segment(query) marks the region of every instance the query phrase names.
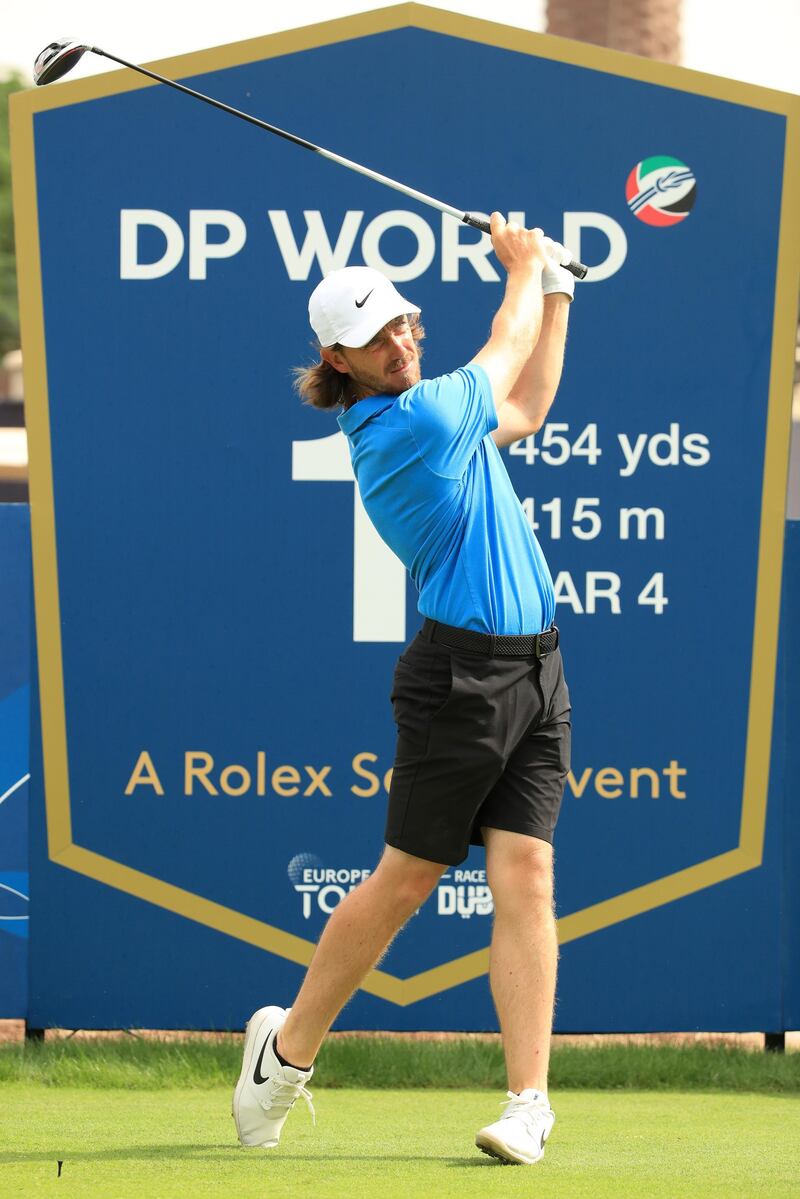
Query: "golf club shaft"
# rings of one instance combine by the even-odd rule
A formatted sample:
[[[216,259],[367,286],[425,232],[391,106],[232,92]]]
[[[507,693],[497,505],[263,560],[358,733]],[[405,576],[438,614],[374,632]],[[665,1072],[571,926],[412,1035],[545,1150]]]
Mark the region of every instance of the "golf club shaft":
[[[411,198],[436,209],[486,233],[491,232],[488,222],[440,201],[426,194],[405,185],[267,122],[141,66],[131,63],[97,47],[87,47],[91,53],[105,57],[158,82],[198,99],[220,110],[240,118],[255,126],[320,155],[329,160],[387,186]],[[562,264],[578,278],[584,278],[588,268],[572,260]]]
[[[258,127],[314,152],[332,161],[403,193],[460,220],[467,220],[470,215],[425,194],[400,183],[300,137],[177,82],[169,79],[146,68],[126,61],[97,47],[90,47],[91,52],[100,55],[205,102],[216,108],[238,117]],[[474,219],[467,221],[488,232],[488,223]]]

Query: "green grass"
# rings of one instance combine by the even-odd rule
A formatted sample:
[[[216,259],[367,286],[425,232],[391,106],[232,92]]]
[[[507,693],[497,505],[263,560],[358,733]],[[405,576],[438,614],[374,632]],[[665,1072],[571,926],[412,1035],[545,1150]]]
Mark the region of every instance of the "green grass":
[[[38,1083],[50,1087],[91,1087],[148,1090],[173,1087],[184,1090],[228,1085],[237,1077],[241,1062],[241,1039],[190,1039],[170,1042],[124,1038],[111,1040],[57,1040],[37,1044],[0,1046],[0,1083]],[[560,1047],[553,1052],[551,1083],[553,1089],[720,1090],[800,1094],[800,1053],[768,1054],[718,1045],[652,1046],[614,1044],[594,1048]],[[506,1088],[500,1044],[469,1039],[449,1041],[337,1038],[327,1041],[317,1066],[317,1080],[327,1088]]]
[[[229,1112],[230,1088],[125,1092],[12,1084],[0,1093],[0,1196],[86,1196],[166,1199],[209,1196],[269,1199],[396,1199],[488,1199],[535,1195],[537,1199],[689,1199],[769,1196],[774,1199],[797,1195],[800,1172],[800,1103],[794,1098],[773,1096],[577,1091],[551,1094],[558,1119],[543,1162],[533,1167],[502,1166],[473,1148],[474,1131],[499,1115],[500,1092],[316,1090],[317,1128],[302,1105],[292,1114],[279,1150],[239,1150]],[[57,1178],[57,1160],[64,1162],[61,1179]]]

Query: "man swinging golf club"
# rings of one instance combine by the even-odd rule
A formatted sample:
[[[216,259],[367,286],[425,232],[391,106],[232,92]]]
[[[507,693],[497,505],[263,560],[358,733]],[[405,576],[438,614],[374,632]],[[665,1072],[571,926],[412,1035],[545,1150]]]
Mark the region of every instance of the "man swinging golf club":
[[[476,1145],[504,1161],[531,1164],[541,1159],[554,1119],[546,1091],[558,950],[553,909],[553,835],[570,761],[570,703],[558,645],[553,584],[545,559],[517,498],[498,449],[537,431],[543,423],[559,384],[574,277],[557,262],[564,249],[494,213],[490,223],[493,249],[507,273],[505,293],[486,344],[465,366],[439,378],[421,380],[419,313],[380,272],[364,267],[343,268],[325,277],[310,297],[309,316],[320,347],[320,362],[295,374],[303,400],[323,410],[338,408],[363,503],[378,532],[411,572],[425,624],[398,660],[391,695],[398,735],[383,854],[375,872],[342,900],[329,919],[292,1009],[261,1007],[247,1023],[242,1071],[233,1096],[233,1116],[242,1145],[274,1147],[296,1098],[311,1099],[306,1087],[319,1048],[337,1015],[411,915],[425,902],[445,870],[464,861],[471,843],[485,845],[487,879],[495,903],[489,981],[502,1034],[509,1089],[504,1114],[476,1134]]]

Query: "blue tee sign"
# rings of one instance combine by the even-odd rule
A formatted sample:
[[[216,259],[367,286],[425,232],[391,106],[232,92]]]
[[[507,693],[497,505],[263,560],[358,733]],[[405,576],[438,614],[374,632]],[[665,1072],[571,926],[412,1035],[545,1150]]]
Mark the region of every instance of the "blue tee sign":
[[[115,72],[12,97],[32,477],[33,537],[42,741],[33,758],[34,871],[30,1021],[43,1024],[239,1027],[255,1005],[291,1001],[328,913],[377,863],[395,740],[388,693],[395,658],[418,625],[414,589],[365,516],[335,419],[303,407],[291,391],[291,367],[312,361],[306,299],[326,270],[361,262],[384,270],[423,311],[426,375],[463,366],[484,342],[503,284],[488,238],[372,182],[131,73]],[[592,270],[576,291],[562,388],[542,432],[503,452],[512,481],[553,573],[574,724],[573,760],[556,841],[562,967],[559,1028],[766,1027],[779,1019],[778,940],[766,932],[778,904],[777,829],[767,822],[798,246],[797,104],[792,97],[409,4],[178,59],[159,68],[231,104],[475,213],[500,208],[564,241]],[[486,975],[492,908],[481,850],[449,872],[342,1017],[339,1027],[494,1028]],[[764,969],[738,974],[743,943]],[[674,986],[676,950],[692,987]],[[718,936],[720,925],[736,920],[736,942]],[[387,61],[404,63],[402,95]]]

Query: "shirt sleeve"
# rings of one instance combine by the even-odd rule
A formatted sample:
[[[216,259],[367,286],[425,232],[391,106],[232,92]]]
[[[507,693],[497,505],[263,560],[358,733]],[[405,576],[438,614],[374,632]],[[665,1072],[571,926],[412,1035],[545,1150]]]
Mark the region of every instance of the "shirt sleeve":
[[[480,365],[472,364],[450,374],[429,380],[424,380],[408,393],[409,427],[423,461],[436,474],[449,478],[460,479],[479,444],[498,424],[489,377]]]

